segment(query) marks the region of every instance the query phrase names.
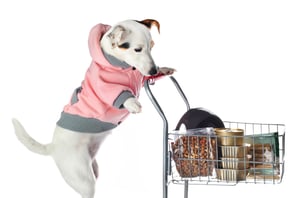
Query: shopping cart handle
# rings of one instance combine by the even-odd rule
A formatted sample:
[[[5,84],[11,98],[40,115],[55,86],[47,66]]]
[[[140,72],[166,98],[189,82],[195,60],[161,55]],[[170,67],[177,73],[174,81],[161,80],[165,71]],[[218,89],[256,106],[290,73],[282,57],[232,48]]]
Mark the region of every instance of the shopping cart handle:
[[[148,96],[158,112],[163,115],[160,116],[164,117],[164,114],[159,104],[153,94],[150,88],[150,85],[154,85],[154,81],[152,79],[148,79],[145,84],[145,89]],[[184,101],[186,105],[187,110],[190,110],[190,105],[186,96],[183,91],[178,82],[175,78],[174,76],[169,76],[170,80],[171,79],[179,93]]]
[[[162,109],[157,101],[150,88],[150,85],[154,85],[153,81],[151,79],[147,79],[149,80],[146,80],[145,85],[144,84],[146,92],[150,100],[161,117],[164,123],[164,131],[167,132],[168,130],[168,122],[166,117]]]
[[[151,85],[155,84],[150,80],[152,79],[148,79],[145,83],[145,89],[148,96],[154,106],[161,117],[163,121],[163,198],[167,198],[168,196],[168,189],[167,184],[168,186],[168,177],[171,173],[171,153],[168,152],[168,122],[166,117],[162,109],[153,94],[150,88],[150,83]],[[184,94],[183,93],[179,85],[173,76],[170,76],[171,81],[172,80],[182,96],[183,96],[186,102],[187,106],[188,110],[189,109],[189,105]]]

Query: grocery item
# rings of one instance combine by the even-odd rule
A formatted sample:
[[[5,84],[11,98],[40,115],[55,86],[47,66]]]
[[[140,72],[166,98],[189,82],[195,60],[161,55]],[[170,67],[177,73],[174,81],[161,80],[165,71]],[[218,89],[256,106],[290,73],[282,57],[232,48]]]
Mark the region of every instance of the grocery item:
[[[176,134],[175,141],[171,143],[171,146],[173,154],[172,156],[176,166],[177,171],[181,177],[186,177],[207,176],[212,175],[215,168],[216,152],[216,138],[212,135],[214,135],[213,129],[209,128],[202,128],[198,129],[187,130],[184,134]]]
[[[246,156],[248,154],[249,150],[249,146],[221,146],[220,145],[221,149],[222,156],[226,157],[235,158],[242,158]]]
[[[217,128],[216,127],[215,132],[218,138],[218,145],[229,146],[241,146],[243,145],[244,131],[243,129],[222,128],[221,128]]]
[[[234,182],[238,181],[245,180],[248,173],[248,170],[246,169],[241,170],[231,169],[217,169],[216,171],[218,179],[223,180],[229,182],[235,181]]]
[[[221,180],[230,181],[234,181],[245,180],[249,167],[249,159],[248,154],[249,148],[244,145],[244,130],[237,128],[216,128],[215,130],[218,141],[219,149],[220,153],[218,157],[220,162],[217,171],[217,178]]]
[[[279,156],[279,147],[278,132],[271,133],[250,135],[245,136],[244,141],[250,145],[250,149],[249,153],[252,157],[250,160],[251,169],[247,178],[252,179],[270,179],[274,180],[279,178],[280,173]]]
[[[233,158],[223,157],[221,158],[222,168],[227,169],[239,169],[237,170],[245,169],[249,168],[249,161],[246,157],[240,158]]]

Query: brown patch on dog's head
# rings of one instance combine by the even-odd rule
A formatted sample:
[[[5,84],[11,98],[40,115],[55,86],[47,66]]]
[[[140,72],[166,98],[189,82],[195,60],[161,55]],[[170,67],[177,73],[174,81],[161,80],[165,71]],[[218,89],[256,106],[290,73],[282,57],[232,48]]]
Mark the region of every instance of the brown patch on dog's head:
[[[149,28],[150,30],[153,25],[157,27],[159,34],[160,32],[160,24],[157,20],[151,19],[145,19],[141,21],[137,21],[137,22],[142,24]]]

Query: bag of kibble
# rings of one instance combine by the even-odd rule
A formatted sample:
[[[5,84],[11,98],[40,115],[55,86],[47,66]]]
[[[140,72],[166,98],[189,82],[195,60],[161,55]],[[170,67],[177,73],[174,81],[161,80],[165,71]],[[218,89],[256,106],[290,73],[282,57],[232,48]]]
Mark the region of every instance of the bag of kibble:
[[[198,129],[190,129],[183,132],[175,132],[173,141],[171,142],[172,156],[175,163],[176,169],[181,177],[211,176],[215,168],[216,160],[216,151],[217,149],[215,133],[213,128],[200,128]]]

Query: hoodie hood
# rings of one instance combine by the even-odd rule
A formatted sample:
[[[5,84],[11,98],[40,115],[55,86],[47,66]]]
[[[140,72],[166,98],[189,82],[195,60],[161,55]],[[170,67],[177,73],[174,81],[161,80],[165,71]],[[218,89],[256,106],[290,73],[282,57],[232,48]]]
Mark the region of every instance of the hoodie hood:
[[[100,41],[104,35],[111,27],[111,26],[103,24],[96,24],[91,30],[89,36],[88,42],[90,54],[93,60],[94,61],[104,66],[109,67],[114,66],[119,67],[125,69],[131,67],[131,66],[127,64],[127,63],[116,58],[115,57],[108,54],[103,50],[102,49],[100,45]]]
[[[93,60],[104,65],[110,65],[110,64],[105,58],[101,49],[100,45],[100,41],[102,37],[111,27],[112,26],[101,24],[97,24],[91,29],[88,40],[88,43],[90,54]]]

